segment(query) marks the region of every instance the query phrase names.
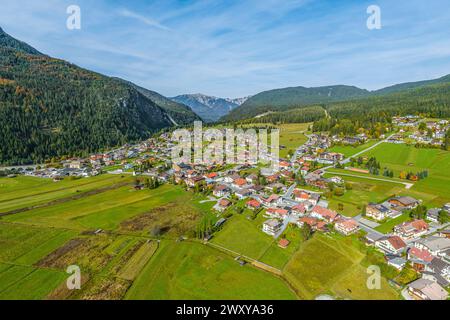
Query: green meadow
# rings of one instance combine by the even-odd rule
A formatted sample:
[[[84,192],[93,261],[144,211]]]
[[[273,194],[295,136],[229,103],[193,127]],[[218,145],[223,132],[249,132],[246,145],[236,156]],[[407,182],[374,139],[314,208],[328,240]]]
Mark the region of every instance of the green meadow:
[[[193,232],[203,218],[217,219],[211,209],[214,202],[200,202],[206,198],[185,191],[179,186],[165,185],[153,190],[134,190],[132,178],[108,175],[98,177],[54,182],[48,179],[39,179],[28,177],[0,178],[0,211],[9,213],[0,217],[0,299],[117,299],[128,298],[145,299],[174,298],[186,299],[197,297],[208,299],[219,298],[272,299],[295,299],[295,295],[279,277],[249,265],[242,267],[230,256],[217,249],[194,242],[181,244],[177,242],[180,236],[193,237]],[[81,291],[68,291],[64,283],[67,278],[66,267],[74,264],[80,266],[83,280]],[[272,245],[273,240],[261,232],[256,222],[251,222],[254,227],[255,247],[261,239],[264,245],[259,253],[263,255]],[[172,291],[171,284],[163,291],[160,284],[173,279],[173,272],[179,275],[176,280],[177,288]],[[160,278],[149,284],[146,279],[153,274],[152,268],[161,268]],[[100,229],[105,230],[97,235],[93,232]],[[160,230],[157,235],[151,234],[154,229]],[[266,287],[265,291],[258,290],[262,284]],[[197,291],[181,290],[197,287]],[[288,260],[288,255],[278,259]],[[204,275],[210,280],[205,284]],[[208,291],[202,288],[207,285]]]
[[[126,295],[126,299],[183,299],[222,299],[226,300],[235,299],[296,299],[295,295],[282,280],[266,272],[247,265],[242,267],[232,258],[202,244],[183,242],[179,243],[163,242],[161,247],[133,284]]]
[[[398,298],[398,294],[388,283],[385,278],[382,278],[381,286],[381,290],[372,290],[368,289],[366,283],[368,275],[366,269],[362,263],[365,256],[363,245],[353,237],[344,238],[338,235],[331,236],[320,234],[316,234],[313,238],[302,244],[300,248],[294,255],[284,270],[285,277],[290,284],[294,287],[298,295],[305,299],[313,299],[321,294],[329,294],[341,299],[352,299],[361,300],[370,299],[389,300]]]
[[[371,140],[363,144],[355,146],[347,145],[337,145],[332,147],[329,151],[334,152],[341,153],[345,155],[345,157],[351,157],[356,154],[372,146],[377,143],[377,140]]]
[[[424,170],[429,170],[429,176],[425,179],[415,183],[413,187],[404,194],[409,193],[410,195],[423,198],[425,203],[434,206],[440,206],[449,201],[450,187],[450,152],[438,149],[415,148],[414,146],[391,144],[383,143],[367,153],[367,156],[375,156],[380,163],[382,167],[387,167],[393,170],[397,178],[401,171],[410,171],[414,173]]]

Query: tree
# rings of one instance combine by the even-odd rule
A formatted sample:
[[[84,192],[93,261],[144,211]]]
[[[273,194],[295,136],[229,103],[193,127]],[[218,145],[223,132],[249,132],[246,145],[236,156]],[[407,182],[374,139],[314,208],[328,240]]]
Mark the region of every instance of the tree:
[[[311,226],[309,224],[305,223],[303,223],[303,225],[301,229],[301,234],[303,238],[304,241],[309,240],[311,237],[313,232]]]
[[[416,219],[426,219],[427,207],[423,205],[419,205],[414,209],[411,210],[410,215],[412,217]]]
[[[339,196],[339,197],[344,195],[345,191],[343,188],[339,187],[334,190],[334,195]]]
[[[439,211],[438,220],[440,224],[444,224],[450,222],[450,216],[448,212],[444,210]]]

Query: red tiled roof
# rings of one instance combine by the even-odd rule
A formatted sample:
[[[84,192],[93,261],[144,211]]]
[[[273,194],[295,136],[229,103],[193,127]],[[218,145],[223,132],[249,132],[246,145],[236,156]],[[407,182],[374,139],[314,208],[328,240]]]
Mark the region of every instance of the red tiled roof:
[[[356,221],[352,219],[343,219],[337,222],[337,224],[339,224],[345,228],[346,229],[353,229],[357,227],[358,227],[358,225]]]
[[[414,247],[410,249],[408,253],[422,260],[427,262],[431,262],[431,259],[432,261],[434,257],[425,249],[422,250],[418,248]]]
[[[248,205],[256,208],[260,206],[261,205],[260,202],[254,199],[249,200],[246,204]]]
[[[429,226],[428,225],[425,221],[421,220],[415,220],[411,222],[411,224],[415,229],[420,231],[427,230]]]
[[[239,178],[234,180],[234,184],[239,185],[237,186],[241,186],[247,184],[247,181],[246,180],[242,178]]]
[[[280,247],[285,248],[290,244],[290,241],[286,239],[281,239],[278,244]]]
[[[387,239],[390,243],[396,250],[400,249],[407,246],[406,245],[406,244],[400,237],[396,236],[392,236]]]
[[[331,210],[317,205],[313,208],[313,212],[314,212],[320,215],[325,218],[327,218],[331,220],[333,220],[336,218],[337,214],[337,212]]]
[[[231,203],[229,200],[225,199],[222,199],[219,201],[219,205],[223,207],[229,206]]]
[[[283,167],[287,167],[291,165],[289,163],[285,161],[282,161],[278,164]]]
[[[277,214],[283,216],[288,214],[288,211],[284,209],[276,208],[271,208],[267,209],[267,212],[274,214]]]
[[[298,222],[309,224],[307,225],[313,226],[317,224],[318,220],[314,218],[310,217],[303,217],[297,220],[300,221]]]
[[[275,201],[279,199],[279,196],[275,194],[271,194],[273,195],[269,196],[266,201],[270,203],[270,202]]]
[[[300,203],[302,204],[298,204],[292,207],[292,210],[298,211],[303,213],[306,212],[306,208],[304,204]]]

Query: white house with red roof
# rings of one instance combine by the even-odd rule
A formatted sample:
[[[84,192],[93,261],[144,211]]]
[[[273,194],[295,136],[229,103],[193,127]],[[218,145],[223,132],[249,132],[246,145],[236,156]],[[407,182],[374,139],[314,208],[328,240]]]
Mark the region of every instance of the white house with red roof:
[[[355,233],[358,232],[359,228],[358,224],[355,220],[351,219],[339,219],[335,224],[335,230],[342,234],[347,236]]]
[[[429,227],[429,226],[425,221],[421,220],[413,220],[415,221],[405,222],[403,223],[394,227],[394,235],[396,235],[400,237],[404,240],[409,240],[413,239],[418,238],[423,235],[428,231]]]
[[[384,252],[390,254],[400,254],[406,247],[407,246],[405,242],[398,236],[387,236],[381,238],[376,241],[375,242],[375,246]]]
[[[289,213],[289,211],[285,209],[279,208],[270,208],[266,210],[266,215],[273,218],[284,219]]]
[[[339,215],[338,213],[334,211],[324,207],[317,205],[312,209],[312,210],[310,214],[311,216],[319,219],[324,220],[330,223],[334,222],[338,217]]]

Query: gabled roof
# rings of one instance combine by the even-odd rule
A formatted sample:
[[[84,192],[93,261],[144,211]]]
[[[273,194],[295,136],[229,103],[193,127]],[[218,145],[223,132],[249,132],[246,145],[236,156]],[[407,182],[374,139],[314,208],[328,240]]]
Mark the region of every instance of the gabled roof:
[[[417,258],[426,262],[430,262],[433,260],[433,256],[426,250],[424,249],[422,250],[415,247],[412,247],[407,253]]]
[[[396,236],[390,236],[392,237],[388,237],[387,240],[396,250],[398,250],[402,248],[406,247],[406,244],[400,237]]]
[[[334,220],[337,216],[338,215],[337,212],[331,210],[320,206],[318,205],[316,205],[313,209],[312,211],[316,213],[325,218],[327,218],[331,220]]]

